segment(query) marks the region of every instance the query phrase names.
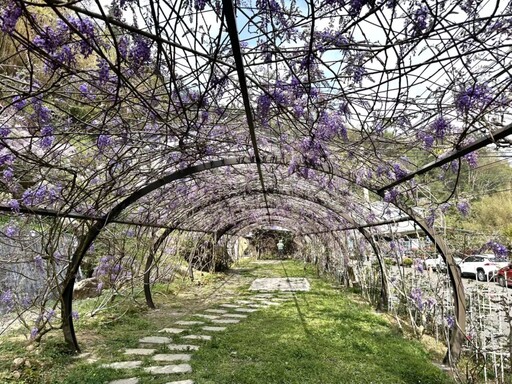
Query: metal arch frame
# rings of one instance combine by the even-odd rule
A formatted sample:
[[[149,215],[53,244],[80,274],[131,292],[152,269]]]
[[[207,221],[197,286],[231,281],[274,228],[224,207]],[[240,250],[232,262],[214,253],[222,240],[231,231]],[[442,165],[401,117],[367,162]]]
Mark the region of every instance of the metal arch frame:
[[[252,157],[241,157],[239,158],[230,158],[212,161],[181,169],[150,183],[134,192],[115,206],[105,215],[94,223],[83,238],[72,256],[66,276],[63,282],[63,288],[61,296],[62,308],[62,325],[65,341],[71,349],[78,352],[80,348],[77,341],[72,318],[72,299],[76,273],[86,252],[104,227],[115,220],[128,207],[144,196],[171,182],[202,172],[226,166],[230,166],[256,163],[256,159]],[[452,282],[457,282],[454,286],[454,294],[458,327],[450,341],[451,350],[454,357],[458,358],[457,352],[461,349],[461,342],[465,327],[464,294],[460,276],[453,266],[453,258],[448,252],[444,243],[424,222],[420,225],[419,219],[412,211],[396,202],[392,202],[395,206],[405,213],[422,228],[436,245],[439,251],[449,267],[448,269]],[[331,168],[324,165],[311,169],[339,177],[358,185],[355,181],[348,179],[346,175],[339,175]],[[263,163],[273,163],[277,165],[288,165],[286,161],[274,157],[260,158]],[[371,192],[377,193],[374,189],[368,188]]]

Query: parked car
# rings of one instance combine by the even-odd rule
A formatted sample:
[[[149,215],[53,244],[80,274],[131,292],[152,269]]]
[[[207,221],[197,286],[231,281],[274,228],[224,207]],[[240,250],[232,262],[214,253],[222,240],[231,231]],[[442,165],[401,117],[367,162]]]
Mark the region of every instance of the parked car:
[[[497,280],[499,285],[503,287],[510,286],[512,286],[512,262],[509,262],[508,265],[498,270],[497,275]]]
[[[437,258],[433,258],[425,259],[423,263],[424,263],[425,270],[430,268],[435,271],[442,272],[446,272],[447,268],[445,262],[442,257],[438,254]],[[462,259],[458,257],[454,257],[455,264],[458,265],[462,260]]]
[[[501,266],[498,266],[498,262],[493,254],[482,254],[478,255],[472,255],[467,257],[458,264],[460,271],[462,276],[473,276],[479,281],[488,281],[493,279]]]

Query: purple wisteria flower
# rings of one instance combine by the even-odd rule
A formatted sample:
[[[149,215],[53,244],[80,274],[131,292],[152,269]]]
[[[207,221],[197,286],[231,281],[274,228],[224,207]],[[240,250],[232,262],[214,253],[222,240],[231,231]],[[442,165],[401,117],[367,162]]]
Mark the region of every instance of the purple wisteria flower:
[[[19,201],[16,199],[11,199],[8,204],[12,211],[16,213],[18,213],[20,212],[20,208]]]
[[[73,320],[79,320],[80,317],[78,312],[76,311],[72,311],[71,315]]]
[[[44,316],[43,316],[46,321],[51,322],[54,317],[56,313],[55,310],[51,309],[50,309],[45,312]]]
[[[367,0],[349,0],[348,4],[349,3],[350,4],[349,13],[350,16],[355,17],[359,15],[361,11],[363,6],[367,3]]]
[[[463,201],[459,201],[456,205],[456,207],[459,212],[463,217],[467,217],[469,215],[470,211],[470,206],[468,201],[466,200],[461,200]]]
[[[440,139],[441,140],[443,139],[450,128],[450,123],[442,116],[438,116],[433,122],[431,126],[433,132],[436,139]]]
[[[9,289],[0,294],[0,306],[1,306],[8,312],[12,311],[15,306],[15,301],[14,296],[11,290]]]
[[[393,170],[395,174],[395,179],[398,180],[404,178],[409,173],[405,170],[403,170],[399,164],[395,163],[394,165],[393,163]]]
[[[107,61],[103,59],[98,59],[97,68],[98,66],[98,79],[100,84],[104,84],[108,82],[110,79],[110,69],[109,65]]]
[[[151,56],[151,49],[148,40],[141,37],[136,37],[129,53],[129,58],[132,64],[132,68],[135,70],[139,70],[142,65],[149,63]]]
[[[22,10],[17,1],[10,1],[6,6],[4,3],[4,9],[0,16],[0,30],[5,33],[9,34],[13,33],[18,20],[22,14]]]
[[[7,226],[4,231],[6,236],[11,238],[17,235],[18,231],[19,231],[16,225],[11,224]]]
[[[491,103],[493,98],[493,93],[491,88],[486,84],[476,84],[471,86],[464,89],[455,95],[455,106],[458,112],[463,113],[467,113],[472,110],[480,111]]]
[[[52,126],[48,125],[45,125],[41,130],[42,139],[40,141],[40,146],[43,148],[47,148],[51,147],[54,141],[53,131],[54,131]]]
[[[414,302],[419,310],[422,311],[424,307],[423,298],[423,293],[421,289],[419,288],[413,288],[410,293],[409,296]]]
[[[446,327],[449,327],[447,328],[452,329],[455,325],[455,320],[454,316],[450,315],[449,315],[444,318],[445,323]]]
[[[97,143],[96,143],[99,150],[102,151],[106,148],[110,146],[112,143],[112,139],[109,135],[103,134],[102,134],[98,136]]]
[[[472,152],[464,156],[463,157],[463,158],[468,164],[470,168],[475,169],[478,165],[478,153],[476,152]]]
[[[27,105],[27,101],[26,99],[22,99],[19,95],[15,96],[14,96],[12,100],[14,108],[18,109],[16,110],[21,110]]]
[[[396,201],[399,194],[399,190],[393,188],[385,192],[383,200],[386,202],[391,203],[389,202],[394,202]]]
[[[411,22],[412,24],[412,31],[411,29],[412,36],[417,36],[421,34],[426,30],[427,26],[427,19],[429,14],[428,9],[425,5],[422,5],[414,11]]]
[[[491,249],[496,256],[502,258],[504,258],[508,256],[508,251],[507,247],[500,243],[496,241],[490,241],[485,244],[484,245],[481,250]]]
[[[317,51],[321,52],[325,52],[330,47],[338,48],[342,48],[346,49],[350,42],[342,33],[341,31],[335,31],[328,29],[323,31],[315,33]]]
[[[430,149],[432,148],[434,141],[434,137],[430,135],[425,135],[423,139],[425,149],[429,150]]]
[[[9,168],[4,169],[3,174],[3,179],[7,182],[9,182],[13,180],[14,176],[14,172],[12,168],[8,167]]]
[[[269,95],[265,93],[265,94],[260,95],[257,100],[257,109],[258,115],[262,122],[263,123],[267,124],[268,122],[268,118],[272,101]]]
[[[11,129],[8,127],[1,127],[0,130],[0,137],[5,138],[9,136],[11,132]]]
[[[415,259],[414,262],[414,268],[417,272],[422,273],[424,272],[424,268],[423,261],[420,259]]]
[[[33,327],[30,334],[30,339],[32,340],[36,339],[36,338],[39,333],[39,329],[37,327]]]
[[[437,300],[435,298],[431,297],[430,297],[426,299],[426,304],[429,310],[432,310],[437,304]]]

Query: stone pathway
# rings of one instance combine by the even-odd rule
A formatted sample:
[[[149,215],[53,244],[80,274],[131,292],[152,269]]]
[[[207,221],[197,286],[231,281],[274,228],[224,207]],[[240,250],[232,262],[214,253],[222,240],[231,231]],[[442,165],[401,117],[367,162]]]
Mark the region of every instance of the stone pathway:
[[[112,381],[107,384],[140,384],[141,380],[134,370],[141,370],[156,377],[161,377],[171,380],[165,384],[194,384],[194,380],[182,378],[193,371],[189,363],[193,356],[193,352],[198,350],[202,343],[209,342],[213,336],[218,337],[229,327],[233,326],[247,318],[249,314],[256,312],[264,308],[272,308],[292,299],[293,295],[281,291],[290,291],[289,279],[287,282],[271,282],[276,293],[260,293],[255,289],[253,294],[243,300],[235,300],[217,305],[216,308],[205,309],[201,313],[187,314],[190,319],[174,321],[168,326],[157,332],[161,335],[165,334],[169,336],[148,335],[139,340],[140,348],[128,348],[123,351],[123,355],[132,360],[114,362],[102,365],[104,367],[118,370],[124,378]],[[309,289],[309,284],[305,283],[294,282],[294,288],[301,290]],[[270,292],[269,285],[259,282],[264,285],[263,291]],[[168,349],[170,353],[162,353],[163,348]],[[143,380],[149,380],[146,374]],[[200,330],[201,334],[196,334],[195,332]],[[177,325],[181,328],[173,328]],[[189,326],[193,328],[185,328]]]

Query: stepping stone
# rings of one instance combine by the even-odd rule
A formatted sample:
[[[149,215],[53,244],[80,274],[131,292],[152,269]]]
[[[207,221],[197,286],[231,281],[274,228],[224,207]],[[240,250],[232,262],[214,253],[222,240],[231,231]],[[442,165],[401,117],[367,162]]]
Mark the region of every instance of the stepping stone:
[[[195,314],[195,315],[192,316],[200,317],[211,320],[213,319],[217,319],[220,317],[216,315],[199,314]]]
[[[140,343],[159,344],[163,344],[170,343],[171,341],[171,339],[167,337],[149,336],[150,337],[145,337],[139,340]]]
[[[221,324],[235,324],[240,322],[240,320],[238,319],[220,319],[216,320],[212,320],[212,323]]]
[[[262,306],[263,305],[270,306],[279,306],[280,304],[281,303],[270,301],[261,301]]]
[[[169,350],[176,351],[197,351],[199,348],[200,347],[196,345],[182,344],[168,344],[167,346]]]
[[[106,368],[119,369],[132,369],[140,367],[142,363],[142,361],[124,361],[122,362],[116,362],[108,364],[104,364],[100,367]]]
[[[163,333],[178,334],[184,332],[185,330],[186,329],[174,328],[165,328],[161,330],[158,332]]]
[[[238,308],[239,306],[240,305],[230,304],[222,304],[219,306],[226,308]]]
[[[241,300],[237,300],[236,303],[243,305],[248,305],[257,304],[257,303],[253,301]]]
[[[212,339],[212,337],[208,335],[186,335],[188,336],[184,336],[183,339],[194,340],[201,340],[208,341]]]
[[[133,377],[133,378],[122,379],[111,381],[107,384],[137,384],[139,383],[139,379],[137,377]]]
[[[309,281],[305,278],[291,277],[289,278],[258,278],[253,281],[249,289],[249,290],[254,291],[310,291],[310,286]]]
[[[172,362],[173,361],[190,361],[192,355],[188,354],[155,354],[157,355],[153,356],[153,360],[158,361]]]
[[[188,373],[192,372],[192,367],[188,364],[180,364],[176,365],[172,365],[156,366],[148,367],[144,368],[144,372],[145,371],[152,374],[169,374],[184,373]]]
[[[135,349],[126,349],[124,353],[126,355],[143,355],[147,356],[148,355],[152,355],[156,350],[154,349],[139,348]]]
[[[250,313],[258,311],[256,310],[258,309],[244,308],[238,308],[233,310],[235,310],[235,311],[239,312],[243,312]]]
[[[267,308],[268,306],[269,305],[259,304],[252,304],[248,305],[248,307],[255,308]]]
[[[204,311],[207,312],[220,314],[223,314],[228,312],[227,310],[215,309],[208,309]]]
[[[185,312],[175,311],[167,313],[171,316],[175,316],[176,317],[185,315]]]
[[[165,384],[194,384],[194,381],[189,379],[188,380],[184,380],[169,382]]]
[[[179,321],[174,324],[181,325],[185,325],[183,326],[191,325],[195,325],[204,324],[204,322],[202,321]]]
[[[258,294],[253,296],[253,298],[272,298],[273,296],[273,294],[267,293],[269,294],[265,294],[261,293],[263,294]]]
[[[216,327],[210,326],[206,326],[201,328],[204,329],[202,330],[209,331],[218,332],[226,330],[226,327]]]
[[[235,314],[230,313],[222,315],[222,317],[227,317],[243,319],[243,318],[247,318],[247,315],[239,314]]]

